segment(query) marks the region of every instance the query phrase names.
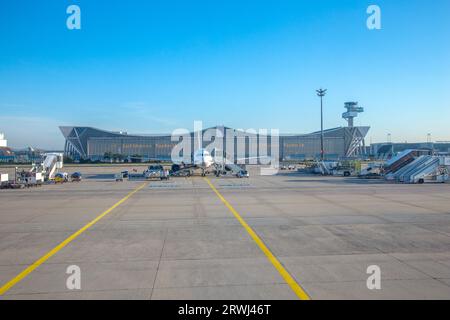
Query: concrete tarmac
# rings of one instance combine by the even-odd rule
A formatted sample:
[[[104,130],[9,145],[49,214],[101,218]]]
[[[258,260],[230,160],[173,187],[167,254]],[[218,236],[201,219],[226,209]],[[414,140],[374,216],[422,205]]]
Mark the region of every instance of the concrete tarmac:
[[[288,272],[312,299],[450,299],[450,184],[400,185],[373,180],[365,181],[352,178],[308,176],[286,172],[276,176],[260,176],[252,171],[250,179],[222,178],[209,177],[210,181],[256,233]],[[201,176],[149,182],[143,187],[10,288],[0,299],[298,299],[290,287],[236,218]],[[139,181],[116,182],[112,180],[114,168],[87,167],[79,170],[86,176],[82,182],[43,186],[39,188],[0,191],[0,286],[4,285],[75,232],[109,208],[143,183]],[[81,290],[68,290],[66,283],[69,276],[66,271],[73,264],[81,269]],[[377,265],[381,271],[381,289],[369,290],[366,283],[369,276],[367,267]]]

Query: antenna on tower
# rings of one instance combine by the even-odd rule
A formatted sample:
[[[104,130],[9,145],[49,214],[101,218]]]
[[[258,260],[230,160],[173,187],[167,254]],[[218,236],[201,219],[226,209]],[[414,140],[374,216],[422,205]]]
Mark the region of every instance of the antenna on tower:
[[[354,126],[354,121],[353,119],[358,116],[358,113],[360,113],[364,112],[364,108],[358,106],[358,102],[346,102],[344,106],[347,110],[347,112],[344,112],[342,115],[342,119],[343,117],[346,121],[347,120],[349,128]]]

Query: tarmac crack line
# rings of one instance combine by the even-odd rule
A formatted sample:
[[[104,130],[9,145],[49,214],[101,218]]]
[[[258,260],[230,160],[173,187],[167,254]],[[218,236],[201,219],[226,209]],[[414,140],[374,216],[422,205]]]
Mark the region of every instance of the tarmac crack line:
[[[158,273],[160,266],[161,261],[163,256],[163,253],[167,237],[169,232],[169,228],[166,228],[166,230],[160,255],[157,266],[155,274],[154,279],[152,286],[152,289],[149,300],[150,299],[151,301],[154,292],[155,286],[157,279]]]

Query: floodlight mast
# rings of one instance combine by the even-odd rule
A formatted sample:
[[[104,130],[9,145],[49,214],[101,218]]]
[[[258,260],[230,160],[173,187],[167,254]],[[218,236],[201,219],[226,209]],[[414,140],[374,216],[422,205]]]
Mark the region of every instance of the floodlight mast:
[[[323,88],[316,90],[317,94],[320,98],[321,106],[321,161],[325,160],[324,159],[324,144],[323,125],[323,98],[325,95],[327,91],[327,89],[321,89]]]

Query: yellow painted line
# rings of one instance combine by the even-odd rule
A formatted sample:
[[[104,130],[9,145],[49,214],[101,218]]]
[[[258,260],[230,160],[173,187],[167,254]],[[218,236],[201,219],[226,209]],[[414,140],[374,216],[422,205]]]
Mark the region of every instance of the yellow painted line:
[[[247,232],[263,252],[285,281],[290,287],[300,300],[310,300],[309,296],[283,266],[280,262],[267,247],[261,239],[233,207],[221,194],[211,182],[208,178],[204,178],[205,180],[214,192],[246,230]]]
[[[7,292],[11,288],[23,279],[50,258],[74,240],[85,231],[91,227],[100,220],[128,199],[134,194],[140,190],[148,184],[144,183],[132,191],[127,195],[108,209],[74,233],[39,259],[29,266],[16,276],[0,288],[0,296]]]

